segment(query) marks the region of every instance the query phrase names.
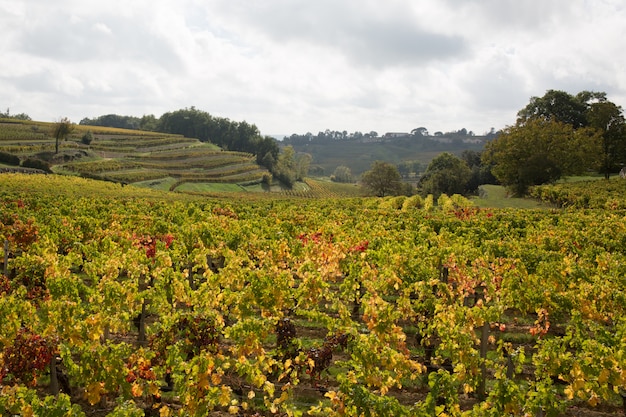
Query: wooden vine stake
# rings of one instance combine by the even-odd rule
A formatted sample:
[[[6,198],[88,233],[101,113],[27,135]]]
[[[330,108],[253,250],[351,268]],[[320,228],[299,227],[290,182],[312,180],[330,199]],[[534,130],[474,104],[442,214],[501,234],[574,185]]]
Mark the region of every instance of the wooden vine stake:
[[[53,354],[49,364],[50,370],[50,388],[52,395],[58,396],[59,392],[59,384],[57,372],[57,356]]]
[[[486,396],[486,379],[487,377],[486,360],[488,346],[489,330],[489,324],[486,320],[482,325],[481,332],[481,343],[480,347],[481,367],[481,378],[477,393],[478,397],[481,401],[485,400]],[[476,298],[484,301],[484,288],[480,287],[476,289]]]
[[[9,247],[9,242],[10,241],[6,240],[4,242],[4,261],[3,272],[4,276],[8,276],[8,267]]]
[[[141,307],[141,312],[138,317],[137,323],[138,331],[138,343],[142,344],[146,342],[146,332],[145,325],[146,307],[147,301],[144,297]],[[146,290],[145,276],[142,274],[139,279],[139,290]]]

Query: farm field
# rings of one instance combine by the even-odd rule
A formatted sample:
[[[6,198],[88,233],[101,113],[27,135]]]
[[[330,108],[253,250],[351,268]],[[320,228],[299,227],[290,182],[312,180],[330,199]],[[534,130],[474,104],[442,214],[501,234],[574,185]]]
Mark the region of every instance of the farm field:
[[[626,180],[598,181],[590,192],[588,184],[564,184],[533,191],[554,208],[519,209],[478,207],[462,197],[412,198],[307,198],[307,189],[269,199],[262,193],[239,193],[236,198],[176,193],[56,175],[1,174],[0,179],[0,240],[4,242],[0,299],[0,415],[145,416],[561,416],[624,416],[626,379]],[[329,192],[322,181],[312,181],[308,189]]]

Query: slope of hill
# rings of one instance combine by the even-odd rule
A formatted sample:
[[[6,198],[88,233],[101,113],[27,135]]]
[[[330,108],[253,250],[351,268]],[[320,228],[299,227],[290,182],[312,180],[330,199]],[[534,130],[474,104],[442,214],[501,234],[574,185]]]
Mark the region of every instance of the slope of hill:
[[[49,164],[53,172],[105,180],[127,184],[136,184],[159,189],[166,182],[169,190],[175,190],[186,184],[230,184],[242,190],[247,185],[260,183],[268,171],[257,164],[253,154],[225,151],[214,145],[177,135],[113,128],[77,125],[66,141],[60,143],[58,154],[54,152],[56,140],[52,137],[53,123],[0,119],[0,152],[18,156],[22,162],[30,158],[42,160]],[[82,139],[90,131],[91,140],[87,145]]]
[[[312,157],[312,168],[316,167],[325,175],[331,175],[338,166],[343,165],[349,167],[353,175],[357,176],[370,169],[372,163],[379,160],[395,164],[403,162],[418,162],[424,171],[431,160],[443,152],[448,152],[459,155],[465,150],[482,151],[486,141],[485,137],[471,137],[472,141],[454,140],[446,140],[447,138],[422,137],[418,138],[410,137],[403,137],[372,141],[346,140],[333,140],[302,142],[284,142],[290,145],[298,152],[309,153]]]

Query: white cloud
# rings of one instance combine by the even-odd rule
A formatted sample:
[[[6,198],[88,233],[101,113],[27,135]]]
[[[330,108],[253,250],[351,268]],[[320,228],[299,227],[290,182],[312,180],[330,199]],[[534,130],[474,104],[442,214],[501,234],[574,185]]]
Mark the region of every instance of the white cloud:
[[[517,111],[527,104],[529,97],[542,95],[548,89],[605,91],[616,104],[626,105],[626,59],[621,50],[626,31],[623,1],[554,0],[550,2],[506,0],[386,0],[268,0],[253,2],[238,0],[97,0],[86,2],[75,0],[26,0],[22,2],[0,0],[0,55],[0,108],[8,107],[41,120],[52,120],[64,115],[74,120],[111,113],[137,115],[163,113],[192,105],[216,115],[255,123],[265,134],[315,132],[320,130],[401,131],[424,125],[431,131],[466,128],[479,133],[514,123]]]
[[[112,30],[105,24],[100,22],[93,25],[93,29],[97,32],[99,32],[106,35],[110,35],[112,34]]]

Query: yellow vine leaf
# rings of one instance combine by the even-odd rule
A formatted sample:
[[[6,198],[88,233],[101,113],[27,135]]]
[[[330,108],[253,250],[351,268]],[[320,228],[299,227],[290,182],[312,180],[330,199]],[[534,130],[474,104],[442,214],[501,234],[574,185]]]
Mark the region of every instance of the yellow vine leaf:
[[[603,369],[600,373],[599,377],[598,378],[598,383],[603,384],[605,384],[608,380],[610,375],[610,371],[607,369]]]
[[[150,384],[148,388],[149,390],[149,394],[156,397],[156,398],[160,398],[160,390],[158,385],[154,384]]]
[[[213,385],[218,385],[220,384],[222,379],[220,375],[216,373],[213,373],[211,376],[211,381]]]
[[[86,319],[86,322],[88,330],[88,335],[89,339],[93,341],[98,340],[103,332],[102,327],[102,322],[99,315],[92,315]]]
[[[101,398],[101,395],[104,391],[104,384],[100,382],[91,382],[86,388],[85,392],[85,396],[88,402],[93,405],[99,402]]]
[[[139,397],[143,395],[143,389],[139,384],[135,383],[134,383],[131,388],[131,392],[134,397]]]
[[[199,389],[208,389],[208,388],[210,385],[208,374],[204,373],[199,375],[198,386]]]
[[[34,415],[32,407],[30,404],[27,404],[23,406],[21,410],[21,415],[25,417],[33,417]]]
[[[230,403],[230,398],[231,390],[228,386],[222,385],[221,387],[220,394],[218,400],[220,406],[228,406]]]

